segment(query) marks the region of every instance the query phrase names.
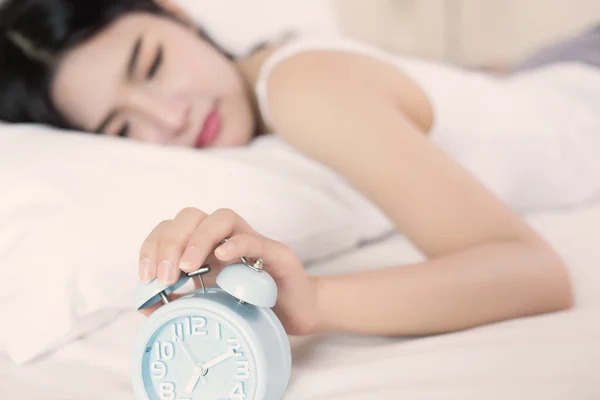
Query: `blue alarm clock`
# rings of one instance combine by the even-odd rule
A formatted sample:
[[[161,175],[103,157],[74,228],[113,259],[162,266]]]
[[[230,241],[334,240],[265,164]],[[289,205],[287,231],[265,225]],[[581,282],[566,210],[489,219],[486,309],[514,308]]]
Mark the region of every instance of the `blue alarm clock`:
[[[187,274],[183,273],[178,281],[170,286],[161,285],[156,279],[148,284],[139,282],[134,294],[136,308],[140,310],[162,301],[164,305],[150,315],[134,343],[132,358],[132,382],[135,395],[137,400],[282,400],[287,387],[291,371],[291,350],[287,335],[280,321],[272,310],[277,298],[277,287],[272,277],[262,269],[262,263],[249,264],[243,257],[242,262],[227,266],[217,275],[217,288],[206,288],[202,279],[203,274],[210,272],[210,266],[205,266],[195,272]],[[167,297],[195,276],[199,277],[203,287],[171,302]]]

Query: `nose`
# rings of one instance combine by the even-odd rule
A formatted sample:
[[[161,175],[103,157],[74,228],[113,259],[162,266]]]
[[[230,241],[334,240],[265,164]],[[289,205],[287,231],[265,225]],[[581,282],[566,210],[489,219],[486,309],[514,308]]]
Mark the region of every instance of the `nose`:
[[[190,112],[190,103],[182,98],[175,98],[154,93],[141,93],[139,92],[132,95],[131,100],[131,107],[143,113],[145,118],[157,125],[158,130],[166,136],[175,138],[185,132],[189,122]]]

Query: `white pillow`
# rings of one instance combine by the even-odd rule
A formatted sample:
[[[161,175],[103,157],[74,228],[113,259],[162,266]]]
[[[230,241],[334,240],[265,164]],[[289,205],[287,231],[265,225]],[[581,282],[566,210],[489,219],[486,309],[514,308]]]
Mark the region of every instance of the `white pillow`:
[[[199,153],[188,149],[160,148],[156,146],[60,132],[37,126],[0,124],[0,272],[0,317],[18,329],[0,330],[0,342],[15,362],[25,362],[111,320],[137,280],[137,252],[143,238],[155,224],[189,205],[209,211],[222,207],[231,207],[244,216],[262,233],[291,245],[306,262],[341,251],[390,230],[390,225],[383,215],[332,173],[301,157],[275,138],[264,139],[251,149],[233,149]],[[224,47],[235,55],[243,55],[261,42],[275,40],[286,32],[334,34],[340,32],[332,0],[285,1],[279,0],[175,0]],[[363,221],[356,207],[363,208]]]
[[[337,14],[334,0],[232,0],[174,0],[177,4],[191,15],[193,20],[202,25],[221,46],[235,55],[243,55],[262,42],[276,40],[291,31],[303,34],[321,34],[330,36],[341,34],[342,30]]]
[[[227,206],[244,217],[261,233],[289,244],[306,263],[344,251],[362,241],[375,238],[392,230],[392,225],[382,214],[334,173],[300,155],[276,137],[265,137],[248,148],[242,148],[199,151],[76,133],[67,133],[32,125],[0,125],[0,174],[1,190],[0,213],[0,318],[14,328],[5,332],[5,349],[16,363],[25,362],[57,346],[66,339],[88,332],[114,317],[121,307],[128,307],[132,288],[137,282],[138,251],[143,239],[159,221],[171,218],[185,206],[194,206],[209,212]]]

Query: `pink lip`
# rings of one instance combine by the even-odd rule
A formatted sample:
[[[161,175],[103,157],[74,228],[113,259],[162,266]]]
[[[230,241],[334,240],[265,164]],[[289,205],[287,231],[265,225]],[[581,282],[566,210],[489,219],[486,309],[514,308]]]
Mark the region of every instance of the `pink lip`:
[[[221,119],[216,106],[207,116],[203,125],[201,131],[198,136],[195,144],[197,148],[205,147],[211,143],[217,136],[220,130],[221,126]]]

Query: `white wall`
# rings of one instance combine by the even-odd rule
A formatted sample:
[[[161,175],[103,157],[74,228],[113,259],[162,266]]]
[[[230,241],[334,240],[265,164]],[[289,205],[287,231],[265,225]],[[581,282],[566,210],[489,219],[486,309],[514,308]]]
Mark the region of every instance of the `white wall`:
[[[193,20],[203,25],[221,45],[235,54],[244,54],[262,41],[276,40],[280,36],[288,31],[321,33],[329,35],[339,33],[337,10],[332,0],[173,0],[191,15]]]
[[[600,0],[337,0],[344,29],[350,35],[382,46],[391,50],[455,62],[468,65],[490,65],[509,64],[517,61],[532,49],[579,30],[595,22],[600,24]]]
[[[515,61],[540,45],[552,42],[573,34],[593,23],[600,24],[600,0],[461,0],[459,16],[456,22],[457,37],[461,40],[454,55],[456,60],[467,64],[507,62]]]
[[[428,57],[441,58],[447,55],[447,46],[445,42],[447,37],[447,0],[337,0],[336,4],[340,15],[340,20],[344,31],[353,37],[371,42],[391,50],[410,53]]]

